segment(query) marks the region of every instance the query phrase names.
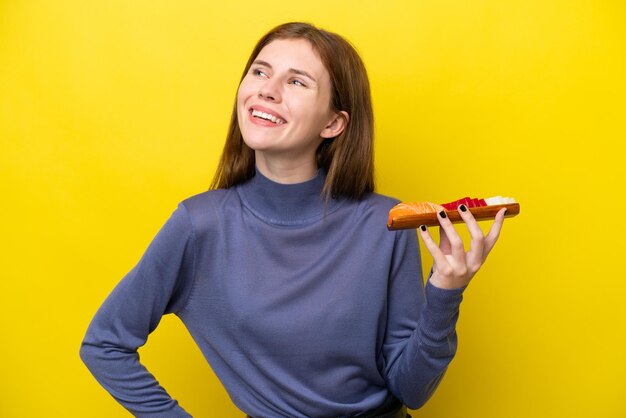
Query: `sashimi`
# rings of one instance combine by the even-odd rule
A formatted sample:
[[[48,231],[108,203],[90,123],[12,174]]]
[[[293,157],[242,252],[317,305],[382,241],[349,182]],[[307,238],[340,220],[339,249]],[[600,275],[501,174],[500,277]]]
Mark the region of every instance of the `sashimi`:
[[[467,197],[439,205],[431,202],[402,202],[392,208],[389,213],[388,222],[388,228],[391,230],[411,228],[416,228],[423,224],[427,226],[433,226],[438,224],[437,213],[443,210],[447,213],[450,221],[454,223],[464,222],[457,209],[461,204],[465,205],[477,221],[491,219],[503,208],[507,209],[505,216],[510,217],[519,214],[520,208],[518,203],[513,198],[509,197],[496,196],[483,199]]]
[[[441,205],[436,204],[429,202],[404,202],[398,204],[391,209],[390,214],[397,216],[401,216],[409,214],[436,213],[446,209]]]

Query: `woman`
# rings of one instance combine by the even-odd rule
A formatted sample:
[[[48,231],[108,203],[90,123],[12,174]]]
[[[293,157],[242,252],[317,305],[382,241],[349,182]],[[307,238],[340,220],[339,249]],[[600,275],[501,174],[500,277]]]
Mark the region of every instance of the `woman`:
[[[424,287],[416,234],[412,231],[386,231],[387,212],[397,201],[374,193],[372,154],[373,120],[367,75],[358,54],[342,37],[302,23],[289,23],[273,29],[258,42],[246,66],[238,92],[227,140],[212,189],[182,202],[152,242],[137,266],[121,281],[96,314],[83,341],[81,356],[100,383],[135,416],[189,416],[140,363],[136,352],[165,313],[175,313],[183,321],[239,409],[253,417],[406,417],[406,407],[419,408],[433,394],[456,350],[455,325],[463,291],[497,240],[504,214],[500,212],[486,238],[468,210],[459,209],[473,240],[466,254],[461,239],[442,212],[440,245],[436,245],[425,227],[419,231],[435,263]]]

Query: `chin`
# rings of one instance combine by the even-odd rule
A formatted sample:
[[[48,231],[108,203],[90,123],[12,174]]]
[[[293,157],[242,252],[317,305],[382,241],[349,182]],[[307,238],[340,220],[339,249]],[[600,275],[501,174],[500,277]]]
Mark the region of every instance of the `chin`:
[[[267,130],[253,129],[256,127],[249,127],[249,126],[243,129],[240,127],[244,143],[254,150],[264,150],[276,146],[280,141],[280,137],[275,133],[271,131]]]
[[[243,136],[242,134],[244,143],[250,148],[255,151],[262,151],[266,150],[272,146],[268,143],[268,141],[261,138],[256,138],[248,136]]]

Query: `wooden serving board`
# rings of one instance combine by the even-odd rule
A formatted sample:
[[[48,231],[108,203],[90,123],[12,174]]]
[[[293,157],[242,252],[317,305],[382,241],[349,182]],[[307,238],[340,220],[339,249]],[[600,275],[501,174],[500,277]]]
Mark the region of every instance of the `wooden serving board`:
[[[412,229],[418,228],[422,225],[431,226],[438,226],[439,222],[436,213],[425,213],[427,214],[404,215],[393,218],[387,226],[389,230]],[[503,208],[508,208],[505,217],[512,217],[520,214],[520,207],[519,203],[494,205],[480,207],[468,208],[477,221],[493,219],[499,210]],[[446,214],[452,223],[460,223],[464,222],[457,210],[446,210]]]

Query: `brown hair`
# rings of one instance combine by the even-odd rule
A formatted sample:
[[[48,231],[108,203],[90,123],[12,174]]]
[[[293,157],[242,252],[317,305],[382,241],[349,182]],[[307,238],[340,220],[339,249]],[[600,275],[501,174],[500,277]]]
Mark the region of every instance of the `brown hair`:
[[[336,112],[344,111],[348,113],[349,120],[343,132],[335,138],[325,139],[317,149],[317,164],[328,173],[322,192],[328,197],[345,197],[359,200],[365,193],[374,191],[373,156],[373,114],[369,83],[365,67],[354,47],[341,36],[315,27],[307,23],[291,22],[276,27],[262,37],[254,48],[243,72],[241,80],[246,76],[254,60],[265,46],[277,39],[303,39],[308,40],[321,59],[330,76],[331,86],[331,109]],[[244,143],[237,119],[237,101],[235,100],[226,142],[211,188],[228,188],[244,182],[253,177],[255,173],[255,158],[254,151]]]

